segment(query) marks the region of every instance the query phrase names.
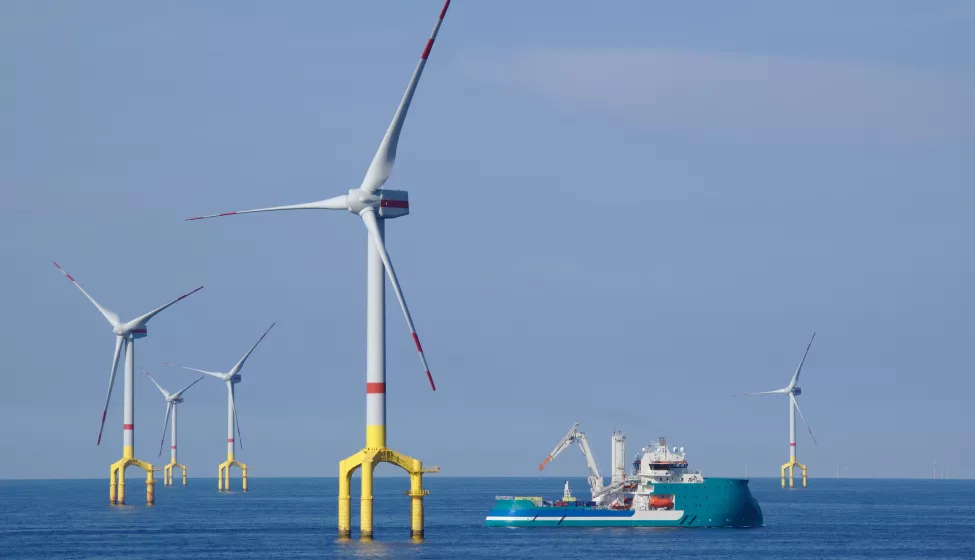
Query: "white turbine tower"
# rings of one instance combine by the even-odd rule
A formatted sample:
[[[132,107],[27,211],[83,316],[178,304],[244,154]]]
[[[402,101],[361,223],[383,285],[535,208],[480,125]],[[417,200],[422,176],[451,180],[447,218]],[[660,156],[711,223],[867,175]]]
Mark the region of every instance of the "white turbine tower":
[[[116,339],[116,343],[106,398],[96,445],[100,443],[119,360],[124,345],[125,348],[124,403],[123,424],[123,458],[110,466],[110,503],[124,504],[125,469],[132,464],[147,471],[147,503],[154,504],[154,489],[153,466],[149,463],[136,459],[134,455],[134,368],[135,340],[147,337],[147,323],[163,310],[203,288],[202,286],[166,304],[127,322],[121,322],[119,316],[96,302],[71,276],[54,261],[55,266],[90,300],[112,326]]]
[[[246,354],[227,372],[216,372],[203,370],[176,364],[166,363],[169,365],[210,375],[219,379],[226,384],[228,392],[228,413],[227,460],[218,466],[218,491],[230,490],[230,467],[235,466],[241,469],[242,475],[242,490],[247,492],[247,465],[235,460],[235,444],[240,443],[242,449],[242,439],[240,436],[239,423],[237,419],[234,394],[234,385],[241,382],[242,378],[240,372],[245,362],[275,324],[272,324]],[[236,427],[237,439],[241,441],[234,442],[235,425]]]
[[[814,442],[818,444],[796,401],[796,397],[801,394],[801,388],[797,386],[802,367],[815,336],[814,332],[805,352],[789,384],[783,388],[770,391],[747,393],[747,395],[774,394],[783,394],[789,397],[789,414],[790,460],[781,466],[781,485],[785,488],[786,480],[786,470],[789,470],[789,487],[794,488],[793,468],[799,468],[802,473],[802,487],[807,488],[807,469],[805,465],[797,462],[796,455],[796,431],[795,412],[798,411]]]
[[[159,456],[161,456],[166,432],[166,426],[171,415],[172,419],[171,430],[171,459],[170,463],[164,466],[164,485],[173,486],[173,469],[180,468],[182,475],[182,483],[185,487],[187,478],[186,469],[185,465],[178,463],[177,456],[177,427],[178,405],[184,401],[182,397],[183,393],[202,379],[201,377],[182,389],[174,393],[170,393],[160,386],[151,376],[148,371],[144,370],[148,378],[153,382],[163,395],[167,403],[166,414],[164,420],[162,437],[160,443]]]
[[[382,188],[390,175],[395,161],[398,143],[405,119],[419,80],[449,5],[446,0],[406,90],[381,143],[359,186],[342,195],[306,203],[224,213],[197,217],[190,220],[248,213],[294,210],[345,210],[359,216],[368,234],[367,251],[366,307],[367,321],[366,360],[366,445],[364,449],[342,461],[339,468],[339,535],[345,537],[351,533],[350,500],[349,489],[353,472],[361,467],[362,492],[360,506],[360,536],[368,540],[373,534],[372,495],[373,470],[379,462],[392,463],[406,470],[411,476],[411,535],[421,539],[423,535],[422,497],[427,493],[422,488],[422,474],[440,469],[424,470],[420,461],[386,448],[385,293],[384,268],[403,312],[425,374],[433,391],[435,386],[399,282],[384,243],[385,221],[407,215],[409,211],[408,192]]]

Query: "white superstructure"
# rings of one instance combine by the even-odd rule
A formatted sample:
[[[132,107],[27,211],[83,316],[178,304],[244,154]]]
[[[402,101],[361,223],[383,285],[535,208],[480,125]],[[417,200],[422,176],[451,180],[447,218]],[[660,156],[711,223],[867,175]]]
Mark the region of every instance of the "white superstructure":
[[[667,438],[661,436],[655,444],[644,447],[633,462],[633,472],[627,476],[624,463],[625,451],[625,436],[620,432],[613,432],[611,440],[611,450],[613,471],[609,486],[605,485],[594,456],[589,446],[585,434],[578,429],[580,425],[576,422],[539,466],[540,471],[572,443],[578,443],[581,451],[586,459],[589,472],[589,482],[593,500],[597,505],[624,506],[629,509],[627,496],[635,495],[652,493],[654,483],[702,483],[704,479],[700,471],[689,471],[683,447],[667,448]],[[643,500],[650,500],[647,495]]]

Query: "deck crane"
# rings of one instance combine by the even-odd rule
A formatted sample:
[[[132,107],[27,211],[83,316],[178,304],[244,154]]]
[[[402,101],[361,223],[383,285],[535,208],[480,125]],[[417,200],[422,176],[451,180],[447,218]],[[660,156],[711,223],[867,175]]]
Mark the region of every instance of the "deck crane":
[[[586,459],[589,471],[589,475],[588,480],[594,497],[599,494],[603,487],[603,479],[600,473],[594,456],[589,446],[585,433],[578,430],[579,423],[575,423],[569,431],[560,441],[545,459],[539,466],[539,472],[552,460],[571,444],[578,443],[582,452]]]

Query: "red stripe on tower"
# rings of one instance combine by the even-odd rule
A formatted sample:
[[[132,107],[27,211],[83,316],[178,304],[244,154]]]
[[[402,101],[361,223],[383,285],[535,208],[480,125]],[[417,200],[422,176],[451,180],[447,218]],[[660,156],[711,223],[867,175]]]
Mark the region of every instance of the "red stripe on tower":
[[[173,445],[170,447],[174,450],[177,448],[175,447],[177,446]]]
[[[793,447],[797,446],[796,445],[796,443],[792,442],[790,442],[790,446]]]
[[[367,394],[385,394],[385,382],[367,382]]]
[[[134,428],[134,424],[123,424],[123,430],[133,430]]]
[[[228,438],[228,443],[233,443],[234,441],[234,439],[232,438]]]

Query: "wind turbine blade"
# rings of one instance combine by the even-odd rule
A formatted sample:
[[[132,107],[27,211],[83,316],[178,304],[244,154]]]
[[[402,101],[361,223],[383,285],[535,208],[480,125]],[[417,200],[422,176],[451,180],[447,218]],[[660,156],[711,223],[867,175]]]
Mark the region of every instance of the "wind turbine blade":
[[[367,192],[373,192],[380,188],[389,177],[395,161],[398,143],[405,119],[420,78],[448,8],[451,0],[446,0],[432,33],[427,42],[420,59],[399,106],[373,159],[359,188]]]
[[[272,324],[252,347],[239,361],[231,370],[229,373],[231,375],[238,373],[243,366],[245,362],[251,354],[256,348],[276,323],[272,323]]]
[[[794,396],[794,395],[790,394],[790,399],[792,403],[796,408],[803,422],[806,426],[815,444],[818,446],[818,443],[800,409]]]
[[[231,401],[234,418],[234,423],[236,427],[237,435],[237,441],[240,445],[241,449],[243,449],[242,441],[242,437],[240,432],[238,416],[237,415],[235,401],[235,397],[231,391]]]
[[[170,394],[158,384],[144,368],[141,368],[145,373],[148,378],[152,381],[157,388],[158,388],[165,398],[169,398]]]
[[[145,326],[147,322],[160,312],[198,291],[204,288],[201,286],[181,296],[172,301],[149,312],[127,323],[126,326],[128,329]]]
[[[175,396],[179,397],[180,396],[187,390],[198,382],[203,379],[202,375],[201,377],[197,379],[182,389],[181,389],[175,393]]]
[[[117,327],[120,323],[120,319],[118,315],[110,310],[102,306],[83,289],[78,282],[56,262],[52,261],[55,266],[88,298],[113,327]]]
[[[814,332],[808,344],[802,359],[794,374],[794,375],[788,387],[790,390],[796,386],[803,365],[812,343],[815,337],[816,332]]]
[[[207,371],[199,369],[177,364],[171,363],[164,363],[164,365],[167,365],[197,372],[202,373],[213,376],[219,379],[223,380],[224,377],[223,373]]]
[[[167,402],[166,414],[164,420],[163,429],[158,456],[161,456],[161,452],[162,452],[166,434],[167,430],[167,425],[169,421],[171,411],[174,404],[173,402]]]
[[[100,445],[100,443],[107,414],[107,409],[109,404],[115,378],[120,355],[122,348],[125,343],[125,339],[121,336],[117,336],[116,345],[110,376],[107,393],[99,430],[98,439],[96,445]]]
[[[347,205],[346,200],[348,195],[342,195],[319,201],[299,204],[255,209],[239,211],[226,212],[218,214],[194,217],[185,219],[184,221],[193,221],[203,219],[251,213],[280,211],[291,210],[306,210],[310,209],[329,210],[347,210]]]
[[[372,209],[368,209],[360,215],[365,224],[370,236],[382,259],[389,278],[402,309],[418,353],[432,389],[436,390],[435,385],[413,322],[395,272],[378,229],[377,219]]]
[[[784,394],[788,393],[788,389],[782,388],[784,389],[779,389],[770,391],[758,392],[745,393],[745,395],[751,395],[774,394]]]

